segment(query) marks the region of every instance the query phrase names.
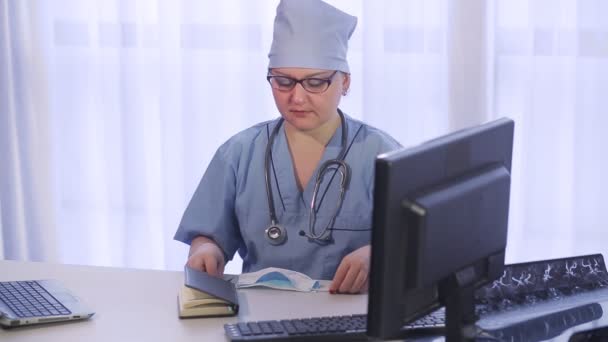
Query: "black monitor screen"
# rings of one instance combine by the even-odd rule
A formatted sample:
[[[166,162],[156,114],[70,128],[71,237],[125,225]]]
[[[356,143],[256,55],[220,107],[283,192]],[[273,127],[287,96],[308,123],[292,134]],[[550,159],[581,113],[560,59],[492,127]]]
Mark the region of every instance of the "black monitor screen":
[[[401,336],[400,331],[405,324],[445,304],[443,289],[462,285],[478,287],[502,275],[507,235],[511,164],[514,124],[512,120],[504,118],[481,125],[455,132],[411,148],[402,149],[378,156],[376,161],[369,302],[368,309],[368,335],[381,338]],[[449,305],[446,309],[449,329],[450,311]],[[451,284],[450,278],[463,284]]]

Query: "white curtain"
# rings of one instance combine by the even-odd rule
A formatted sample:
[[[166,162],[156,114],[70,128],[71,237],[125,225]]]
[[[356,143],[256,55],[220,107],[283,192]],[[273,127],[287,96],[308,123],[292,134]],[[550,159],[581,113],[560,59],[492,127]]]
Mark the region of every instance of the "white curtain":
[[[608,23],[605,19],[608,14],[608,2],[601,0],[515,0],[503,0],[495,2],[491,19],[494,39],[493,57],[494,71],[494,112],[511,116],[517,122],[516,135],[514,180],[509,237],[510,258],[534,259],[601,252],[608,253],[608,225],[605,218],[608,207],[605,197],[608,190],[608,155],[605,151],[608,144],[608,137],[605,133],[608,123],[606,90],[608,86]]]
[[[56,260],[58,254],[55,210],[52,201],[54,183],[50,175],[52,161],[49,157],[48,148],[53,142],[50,136],[51,119],[48,114],[48,99],[45,61],[39,57],[43,54],[40,38],[36,34],[40,28],[40,24],[29,10],[27,2],[4,1],[0,3],[0,215],[0,257],[36,260]]]
[[[180,269],[186,257],[186,246],[171,240],[182,213],[216,148],[233,134],[253,124],[278,116],[265,78],[276,0],[157,0],[102,1],[98,0],[0,1],[0,254],[5,258],[134,267]],[[353,84],[341,107],[351,115],[387,131],[408,146],[447,132],[504,115],[516,119],[516,134],[508,254],[510,262],[606,251],[600,239],[607,237],[601,214],[607,209],[602,199],[608,181],[603,179],[608,163],[600,149],[606,145],[602,90],[607,82],[607,4],[602,0],[493,0],[334,0],[328,2],[360,18],[349,48]],[[238,260],[227,269],[238,273]]]

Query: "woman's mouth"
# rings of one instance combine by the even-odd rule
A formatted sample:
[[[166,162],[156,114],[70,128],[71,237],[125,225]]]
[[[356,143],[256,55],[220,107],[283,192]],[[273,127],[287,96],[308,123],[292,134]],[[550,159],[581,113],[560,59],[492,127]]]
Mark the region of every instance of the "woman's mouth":
[[[303,117],[308,115],[312,112],[311,111],[299,110],[290,110],[290,111],[294,116],[299,117]]]

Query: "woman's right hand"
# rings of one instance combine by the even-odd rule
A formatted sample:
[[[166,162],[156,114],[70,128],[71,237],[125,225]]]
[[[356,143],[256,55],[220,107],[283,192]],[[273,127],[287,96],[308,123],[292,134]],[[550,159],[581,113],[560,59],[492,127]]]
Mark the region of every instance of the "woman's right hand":
[[[225,263],[224,254],[220,247],[212,240],[203,236],[199,236],[192,240],[187,266],[194,269],[205,272],[213,276],[220,277],[223,275]]]

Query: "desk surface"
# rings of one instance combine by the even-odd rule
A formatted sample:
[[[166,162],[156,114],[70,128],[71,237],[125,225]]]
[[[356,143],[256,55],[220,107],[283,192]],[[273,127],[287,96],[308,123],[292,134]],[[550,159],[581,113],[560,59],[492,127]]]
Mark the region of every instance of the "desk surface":
[[[104,341],[226,341],[222,324],[243,321],[365,313],[367,308],[367,295],[331,295],[327,293],[304,293],[259,289],[244,289],[238,291],[240,310],[238,317],[193,319],[180,320],[177,316],[177,292],[183,282],[182,272],[129,269],[8,261],[0,261],[0,281],[54,278],[62,282],[88,303],[96,312],[92,319],[84,321],[18,328],[7,330],[0,329],[0,341],[14,342],[19,341]],[[608,326],[608,287],[551,303],[534,305],[531,310],[517,310],[482,318],[479,323],[495,335],[507,340],[526,341],[567,341],[571,333],[596,327]],[[491,329],[492,324],[510,322],[507,328]]]
[[[54,278],[59,280],[91,306],[96,312],[92,319],[85,321],[18,328],[7,330],[0,329],[0,340],[9,342],[26,341],[104,341],[226,341],[222,324],[243,321],[305,317],[361,313],[365,313],[367,308],[367,295],[331,295],[327,293],[304,293],[259,289],[239,290],[240,311],[238,317],[193,319],[180,320],[177,315],[177,291],[183,283],[183,272],[128,269],[10,261],[0,261],[0,281]]]

